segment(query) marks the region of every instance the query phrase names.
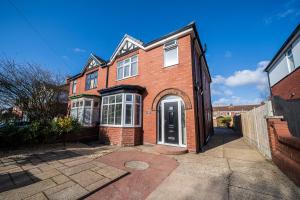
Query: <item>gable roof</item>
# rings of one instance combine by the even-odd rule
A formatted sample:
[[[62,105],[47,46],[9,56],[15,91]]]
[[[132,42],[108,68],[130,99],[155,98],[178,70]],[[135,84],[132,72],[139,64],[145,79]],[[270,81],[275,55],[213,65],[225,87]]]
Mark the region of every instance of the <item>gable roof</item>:
[[[127,34],[125,34],[110,58],[110,60],[106,61],[105,60],[100,58],[95,55],[91,54],[92,55],[96,58],[97,58],[99,62],[102,62],[101,67],[106,67],[112,63],[115,59],[117,56],[119,52],[126,44],[126,42],[130,42],[138,48],[142,49],[146,51],[158,46],[159,46],[170,40],[176,39],[182,36],[193,33],[195,37],[198,44],[200,48],[200,50],[203,54],[204,61],[207,69],[210,80],[211,80],[211,76],[209,71],[208,66],[202,45],[198,34],[195,22],[193,21],[187,25],[177,30],[167,34],[159,38],[153,40],[147,43],[145,43],[140,40],[133,37]],[[81,73],[72,77],[73,79],[78,77],[78,75],[83,74]],[[84,67],[83,73],[84,73],[86,66]]]
[[[135,38],[127,34],[125,34],[121,41],[115,50],[110,59],[110,62],[113,61],[119,52],[124,46],[128,42],[129,42],[140,48],[144,49],[143,43],[142,41]]]
[[[297,26],[291,34],[283,44],[272,59],[265,69],[264,71],[267,72],[271,69],[273,65],[282,54],[286,48],[287,47],[291,45],[292,41],[294,41],[299,35],[300,37],[300,24],[297,25]]]
[[[73,80],[77,78],[82,76],[84,74],[88,67],[91,61],[92,60],[93,60],[98,63],[98,66],[102,66],[106,64],[107,62],[105,60],[98,56],[92,53],[91,53],[86,63],[84,68],[83,68],[81,72],[67,79],[68,80]]]

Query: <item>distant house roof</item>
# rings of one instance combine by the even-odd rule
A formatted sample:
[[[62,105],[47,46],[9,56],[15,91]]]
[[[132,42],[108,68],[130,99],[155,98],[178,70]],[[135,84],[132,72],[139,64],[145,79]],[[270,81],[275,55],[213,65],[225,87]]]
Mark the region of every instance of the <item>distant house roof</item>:
[[[285,48],[291,45],[293,40],[295,40],[300,34],[300,24],[298,24],[298,25],[287,39],[280,48],[270,62],[267,66],[264,71],[268,72],[272,67],[273,65],[277,60],[284,52]]]
[[[216,112],[220,112],[224,111],[222,112],[233,111],[246,111],[253,110],[251,109],[261,106],[258,104],[254,105],[240,105],[230,106],[232,105],[228,106],[217,106],[213,107],[213,111]]]

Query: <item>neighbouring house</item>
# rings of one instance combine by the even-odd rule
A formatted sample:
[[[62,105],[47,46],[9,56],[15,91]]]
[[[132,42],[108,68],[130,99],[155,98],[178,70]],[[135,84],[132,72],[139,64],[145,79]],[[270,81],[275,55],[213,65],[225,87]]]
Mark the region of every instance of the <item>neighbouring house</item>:
[[[284,99],[291,99],[300,98],[300,23],[284,43],[275,55],[268,65],[265,70],[268,75],[270,88],[272,96],[279,96]]]
[[[212,112],[210,88],[211,78],[207,64],[204,51],[194,22],[180,29],[147,43],[145,43],[126,34],[114,51],[109,60],[102,59],[98,56],[91,54],[86,64],[80,73],[66,80],[70,85],[69,101],[70,115],[78,119],[84,126],[99,126],[99,137],[101,141],[114,145],[129,146],[150,143],[183,147],[193,152],[199,152],[213,131],[212,122]]]
[[[225,117],[229,117],[232,119],[230,125],[232,125],[233,121],[233,117],[247,111],[252,110],[252,109],[261,106],[258,104],[254,104],[256,105],[237,105],[219,106],[213,106],[213,125],[214,127],[218,127],[223,126],[218,119]]]
[[[300,185],[300,105],[300,23],[284,43],[266,68],[265,70],[268,74],[270,89],[272,98],[273,112],[275,116],[267,118],[270,144],[271,149],[272,159],[277,166],[293,180],[296,184]]]

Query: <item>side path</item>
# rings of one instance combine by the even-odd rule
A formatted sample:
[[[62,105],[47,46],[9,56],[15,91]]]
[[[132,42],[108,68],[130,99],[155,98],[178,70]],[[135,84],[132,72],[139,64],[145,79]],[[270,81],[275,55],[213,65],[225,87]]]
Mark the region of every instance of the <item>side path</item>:
[[[294,185],[272,162],[267,160],[253,148],[246,144],[240,136],[230,129],[216,129],[215,134],[207,146],[205,152],[200,154],[187,154],[174,157],[179,161],[179,166],[148,196],[147,200],[168,199],[248,199],[258,200],[293,199],[300,199],[300,188]]]

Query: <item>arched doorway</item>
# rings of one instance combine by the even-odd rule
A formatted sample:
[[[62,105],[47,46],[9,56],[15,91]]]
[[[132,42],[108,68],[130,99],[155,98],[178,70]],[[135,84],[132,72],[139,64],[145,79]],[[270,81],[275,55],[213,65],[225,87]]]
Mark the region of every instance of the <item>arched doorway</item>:
[[[174,95],[167,95],[160,100],[157,106],[157,134],[158,132],[157,139],[157,144],[161,144],[186,147],[186,132],[185,105],[183,100],[181,97]]]

